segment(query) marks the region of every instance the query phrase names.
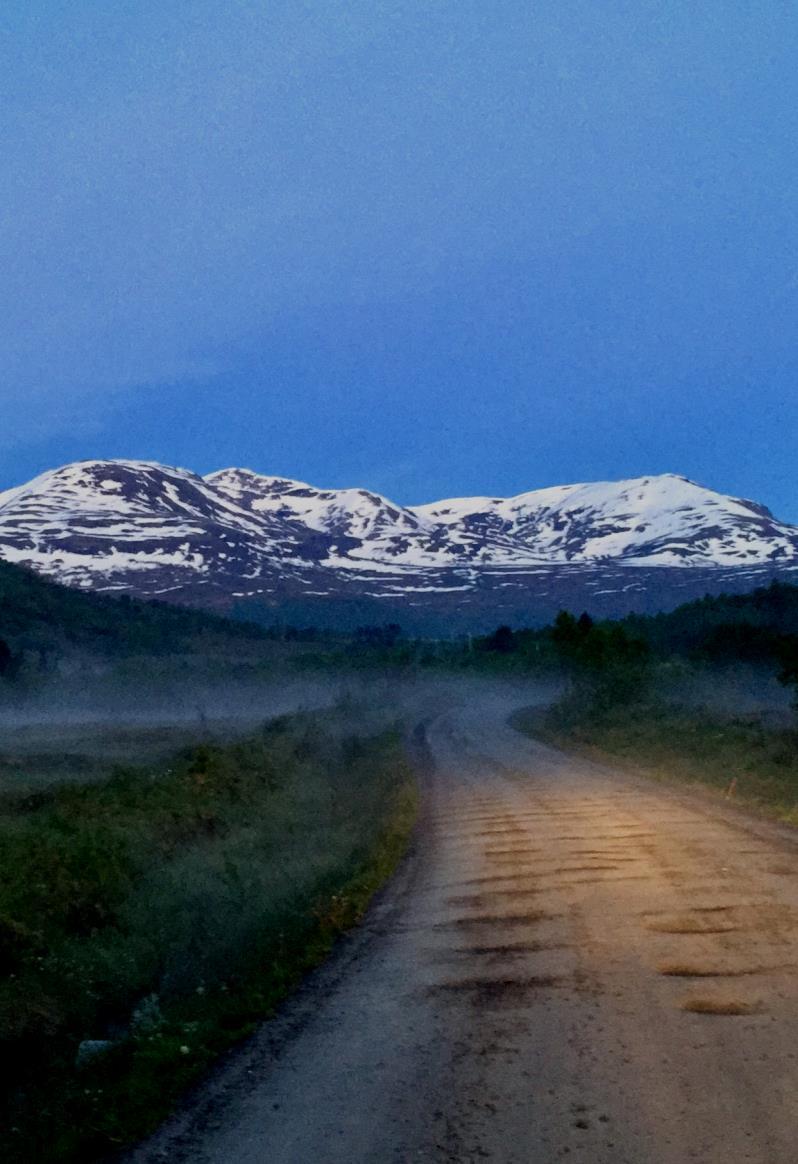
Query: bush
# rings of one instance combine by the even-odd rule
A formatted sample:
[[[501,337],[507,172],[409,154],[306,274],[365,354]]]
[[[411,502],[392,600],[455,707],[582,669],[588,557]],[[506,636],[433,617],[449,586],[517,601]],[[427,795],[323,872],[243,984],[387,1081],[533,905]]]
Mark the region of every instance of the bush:
[[[638,701],[646,695],[651,666],[651,652],[643,639],[633,634],[620,624],[612,622],[596,623],[585,613],[578,619],[563,610],[557,617],[550,633],[551,639],[563,663],[571,672],[575,684],[570,700],[598,715],[616,705]]]

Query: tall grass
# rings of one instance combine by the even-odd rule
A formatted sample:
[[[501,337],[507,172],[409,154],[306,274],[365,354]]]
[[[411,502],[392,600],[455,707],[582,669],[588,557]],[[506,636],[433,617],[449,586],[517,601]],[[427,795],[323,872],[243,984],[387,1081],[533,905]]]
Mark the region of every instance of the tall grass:
[[[63,785],[42,793],[0,800],[0,1067],[3,1098],[1,1154],[5,1160],[95,1160],[155,1125],[185,1086],[225,1047],[248,1032],[328,950],[336,935],[354,922],[400,855],[414,816],[414,787],[397,732],[355,735],[339,714],[285,717],[242,744],[190,747],[160,771],[119,769],[104,783]]]

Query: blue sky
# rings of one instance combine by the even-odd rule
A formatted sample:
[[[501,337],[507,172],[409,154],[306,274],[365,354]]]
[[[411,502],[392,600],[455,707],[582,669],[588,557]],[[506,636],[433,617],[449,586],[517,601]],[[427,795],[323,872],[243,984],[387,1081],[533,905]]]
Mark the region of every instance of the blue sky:
[[[206,471],[233,464],[337,486],[361,483],[409,504],[462,493],[509,494],[553,483],[671,471],[766,502],[782,517],[798,521],[795,452],[798,431],[798,13],[793,5],[681,0],[480,0],[189,0],[116,0],[7,0],[0,13],[0,488],[60,462],[94,456],[145,457]]]

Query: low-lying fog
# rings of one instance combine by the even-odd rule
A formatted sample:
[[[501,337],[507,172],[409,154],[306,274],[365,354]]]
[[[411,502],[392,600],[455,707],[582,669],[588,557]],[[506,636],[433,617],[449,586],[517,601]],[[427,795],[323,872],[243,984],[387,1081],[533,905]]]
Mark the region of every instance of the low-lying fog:
[[[733,716],[757,716],[774,723],[789,720],[793,715],[792,706],[795,692],[779,682],[775,673],[756,667],[739,664],[710,670],[690,672],[676,682],[668,694],[677,702],[706,709],[711,714]]]
[[[228,678],[215,681],[189,674],[153,677],[151,681],[94,677],[87,680],[55,680],[49,685],[0,707],[0,790],[38,789],[58,781],[103,779],[115,765],[158,764],[182,747],[205,740],[228,741],[246,735],[270,719],[288,713],[338,707],[352,717],[353,730],[376,730],[392,721],[415,722],[429,718],[456,704],[472,703],[476,721],[481,713],[551,703],[563,691],[565,680],[373,672],[275,677],[260,680]],[[775,726],[792,721],[791,694],[774,676],[747,666],[704,671],[687,671],[675,677],[663,694],[670,700],[720,714],[756,716]]]
[[[376,730],[390,722],[426,719],[453,705],[473,701],[477,715],[479,706],[500,701],[510,711],[515,707],[550,702],[562,686],[556,682],[460,677],[399,676],[393,673],[370,672],[362,675],[347,674],[285,678],[252,682],[229,680],[216,683],[187,679],[132,685],[104,680],[69,684],[62,680],[0,708],[0,790],[39,788],[64,779],[102,779],[115,764],[145,764],[162,760],[181,747],[205,740],[228,741],[249,733],[270,719],[288,713],[338,707],[352,717],[352,730]]]

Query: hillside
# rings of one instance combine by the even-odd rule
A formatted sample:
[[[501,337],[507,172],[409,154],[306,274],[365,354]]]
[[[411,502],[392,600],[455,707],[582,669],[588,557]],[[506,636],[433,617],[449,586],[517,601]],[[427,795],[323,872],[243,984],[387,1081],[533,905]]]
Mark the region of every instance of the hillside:
[[[261,638],[265,632],[250,624],[228,620],[206,612],[139,600],[126,596],[112,597],[79,592],[40,577],[30,570],[0,561],[0,636],[14,650],[55,650],[75,648],[103,654],[136,652],[163,653],[189,648],[201,638],[212,636],[232,641]]]

